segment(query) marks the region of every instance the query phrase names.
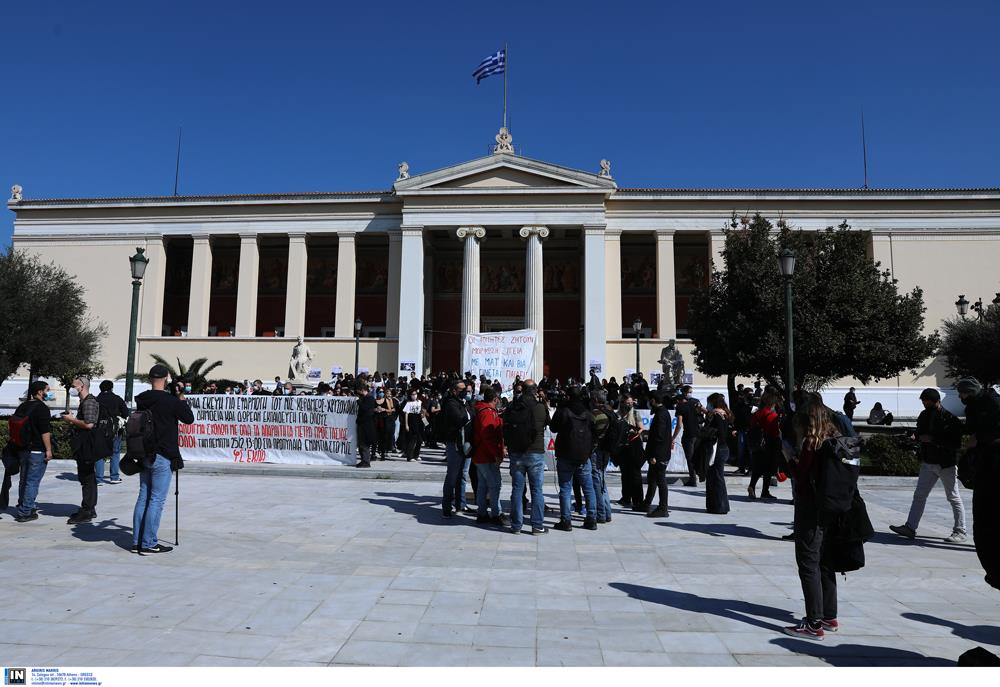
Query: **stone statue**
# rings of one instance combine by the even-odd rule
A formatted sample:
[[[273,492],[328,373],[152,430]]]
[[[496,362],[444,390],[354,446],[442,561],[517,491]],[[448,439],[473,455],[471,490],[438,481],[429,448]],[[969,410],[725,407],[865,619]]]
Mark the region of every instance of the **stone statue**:
[[[501,153],[515,153],[512,144],[512,137],[507,128],[502,126],[495,138],[496,144],[494,147],[494,154]]]
[[[304,344],[303,337],[299,336],[297,342],[293,349],[289,363],[288,381],[302,383],[306,381],[309,370],[309,363],[313,360],[313,356],[312,352],[308,346]]]
[[[10,200],[14,202],[22,201],[23,197],[23,189],[21,185],[16,184],[12,186],[11,191],[12,194]]]
[[[667,346],[662,349],[660,358],[658,361],[662,366],[662,372],[669,383],[675,386],[681,385],[684,371],[684,361],[683,356],[676,347],[676,340],[670,339]]]
[[[601,170],[599,174],[600,177],[609,179],[612,178],[610,169],[611,165],[610,161],[606,159],[601,159],[600,164]]]
[[[409,172],[409,166],[407,162],[403,160],[398,166],[399,175],[396,181],[407,179],[410,177]]]

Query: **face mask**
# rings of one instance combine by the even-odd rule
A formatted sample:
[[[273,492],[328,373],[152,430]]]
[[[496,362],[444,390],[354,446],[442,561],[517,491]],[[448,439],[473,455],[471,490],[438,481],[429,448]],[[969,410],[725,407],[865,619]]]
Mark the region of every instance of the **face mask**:
[[[185,393],[191,393],[192,389],[193,388],[189,385],[186,385],[184,388]]]
[[[47,401],[55,401],[55,396],[54,392],[50,391],[49,391],[45,393],[44,400]]]
[[[69,394],[70,392],[70,396],[75,398],[80,396],[79,395],[79,391],[75,388],[71,388]]]

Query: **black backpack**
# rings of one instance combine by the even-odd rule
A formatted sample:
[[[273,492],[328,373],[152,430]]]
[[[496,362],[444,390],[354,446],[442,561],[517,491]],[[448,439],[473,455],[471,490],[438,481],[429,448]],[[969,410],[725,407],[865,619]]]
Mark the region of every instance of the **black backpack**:
[[[81,402],[81,405],[91,398],[98,407],[98,418],[91,430],[75,429],[70,441],[74,459],[83,462],[95,462],[102,459],[111,457],[116,426],[115,421],[108,410],[92,396]]]
[[[147,410],[132,411],[126,423],[126,446],[125,457],[130,461],[136,461],[139,465],[150,467],[155,460],[156,448],[155,428],[151,411]]]
[[[860,455],[863,442],[859,437],[836,436],[824,442],[818,452],[818,471],[815,486],[816,490],[817,504],[821,518],[827,519],[848,513],[854,503],[860,471]]]
[[[533,410],[522,398],[518,396],[508,407],[503,416],[503,430],[504,442],[509,451],[517,453],[525,452],[535,440],[537,432]]]
[[[557,458],[561,458],[577,464],[581,464],[589,460],[594,447],[590,418],[586,415],[579,415],[569,412],[565,412],[564,421],[557,434],[556,449]]]

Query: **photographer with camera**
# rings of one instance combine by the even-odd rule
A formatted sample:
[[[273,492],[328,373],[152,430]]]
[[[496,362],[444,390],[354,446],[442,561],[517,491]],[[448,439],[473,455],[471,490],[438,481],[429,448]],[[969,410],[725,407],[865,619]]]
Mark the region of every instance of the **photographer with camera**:
[[[163,509],[170,485],[172,471],[181,469],[183,464],[178,445],[178,423],[193,424],[194,415],[184,396],[184,387],[176,382],[169,384],[169,393],[167,379],[169,372],[165,366],[158,364],[149,369],[149,378],[152,388],[136,396],[137,412],[146,412],[151,423],[155,452],[144,457],[140,479],[140,488],[133,515],[133,542],[132,551],[144,554],[169,552],[173,548],[159,544],[157,534]]]

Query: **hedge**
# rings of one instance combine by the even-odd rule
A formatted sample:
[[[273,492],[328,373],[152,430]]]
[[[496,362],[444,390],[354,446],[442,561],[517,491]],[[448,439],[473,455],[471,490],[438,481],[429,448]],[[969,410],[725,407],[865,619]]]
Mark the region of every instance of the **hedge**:
[[[879,434],[867,436],[862,453],[862,474],[889,476],[917,476],[920,466],[920,460],[912,449],[906,448],[899,440],[890,435]]]
[[[52,419],[51,426],[53,442],[53,457],[59,459],[72,459],[72,453],[69,442],[69,432],[72,427],[60,419]],[[0,419],[0,449],[7,444],[9,437],[9,433],[7,416]]]

